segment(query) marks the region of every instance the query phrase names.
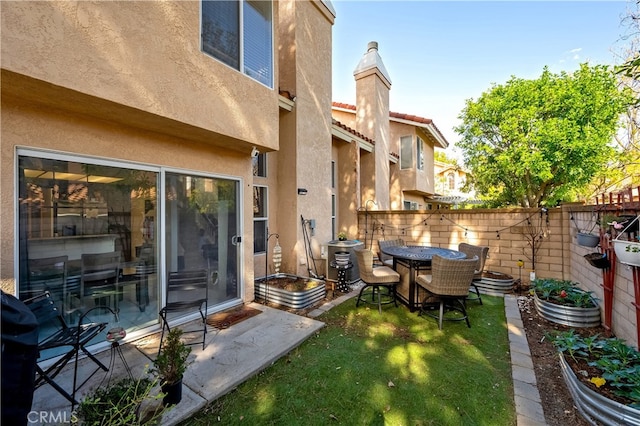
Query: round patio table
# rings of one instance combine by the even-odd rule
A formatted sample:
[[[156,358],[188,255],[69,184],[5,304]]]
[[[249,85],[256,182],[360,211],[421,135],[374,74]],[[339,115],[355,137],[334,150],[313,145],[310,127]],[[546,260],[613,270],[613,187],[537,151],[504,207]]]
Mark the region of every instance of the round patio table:
[[[419,309],[420,302],[418,296],[417,288],[415,282],[416,275],[421,270],[427,270],[431,268],[432,257],[435,255],[451,259],[463,259],[467,256],[462,252],[454,250],[436,247],[424,246],[389,246],[382,249],[382,252],[393,257],[393,269],[396,270],[398,264],[405,266],[409,269],[409,282],[408,295],[399,290],[398,295],[400,300],[407,304],[411,311]]]

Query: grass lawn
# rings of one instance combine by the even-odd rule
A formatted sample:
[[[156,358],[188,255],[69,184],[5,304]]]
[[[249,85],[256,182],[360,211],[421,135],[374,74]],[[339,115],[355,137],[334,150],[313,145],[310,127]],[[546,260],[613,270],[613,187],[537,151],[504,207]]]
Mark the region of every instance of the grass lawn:
[[[437,321],[429,317],[420,317],[403,306],[386,306],[381,316],[376,307],[361,306],[357,309],[353,298],[318,317],[327,326],[266,370],[247,381],[235,390],[215,401],[182,425],[236,424],[253,425],[323,425],[331,423],[349,425],[516,425],[508,341],[503,298],[483,296],[484,306],[471,301],[468,305],[472,328],[467,328],[465,322],[445,322],[442,331],[438,330]]]

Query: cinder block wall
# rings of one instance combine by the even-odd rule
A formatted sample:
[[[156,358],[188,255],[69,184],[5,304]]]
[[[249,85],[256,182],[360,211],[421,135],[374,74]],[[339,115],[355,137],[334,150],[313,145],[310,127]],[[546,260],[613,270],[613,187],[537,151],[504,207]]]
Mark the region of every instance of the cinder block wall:
[[[582,247],[577,244],[576,235],[579,229],[590,230],[596,217],[595,207],[578,204],[567,204],[544,212],[539,209],[501,209],[406,211],[360,211],[358,219],[358,238],[374,251],[378,251],[377,240],[402,238],[408,245],[426,245],[454,249],[462,242],[490,247],[485,269],[512,275],[516,279],[522,277],[523,283],[529,283],[530,271],[534,268],[532,243],[538,248],[535,254],[535,272],[537,277],[563,279],[579,282],[581,288],[593,292],[603,306],[602,271],[590,265],[583,256],[599,249]],[[634,289],[631,268],[617,262],[612,319],[612,329],[615,335],[637,347],[637,322],[634,305]],[[519,269],[518,259],[524,260],[524,267]]]

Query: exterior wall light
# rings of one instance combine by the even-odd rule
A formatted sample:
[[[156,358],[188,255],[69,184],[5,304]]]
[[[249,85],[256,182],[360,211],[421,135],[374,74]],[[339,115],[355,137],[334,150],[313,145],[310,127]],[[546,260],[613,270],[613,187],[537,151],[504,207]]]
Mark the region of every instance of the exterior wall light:
[[[303,188],[299,188],[297,189],[298,195],[307,195],[308,192],[307,189]]]

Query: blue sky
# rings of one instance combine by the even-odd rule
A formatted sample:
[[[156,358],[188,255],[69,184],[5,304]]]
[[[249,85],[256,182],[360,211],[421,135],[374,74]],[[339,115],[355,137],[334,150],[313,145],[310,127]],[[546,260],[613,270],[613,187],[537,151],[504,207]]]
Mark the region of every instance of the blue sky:
[[[473,1],[380,1],[332,0],[337,15],[333,29],[333,101],[355,104],[355,84],[353,72],[370,41],[378,41],[380,54],[391,79],[390,110],[431,118],[452,145],[460,138],[451,128],[459,123],[457,118],[467,98],[476,99],[494,83],[503,84],[512,76],[535,79],[540,76],[545,65],[554,73],[576,70],[580,63],[601,64],[620,64],[620,55],[629,44],[621,38],[629,32],[622,20],[634,3],[625,1],[499,1],[495,2]]]

